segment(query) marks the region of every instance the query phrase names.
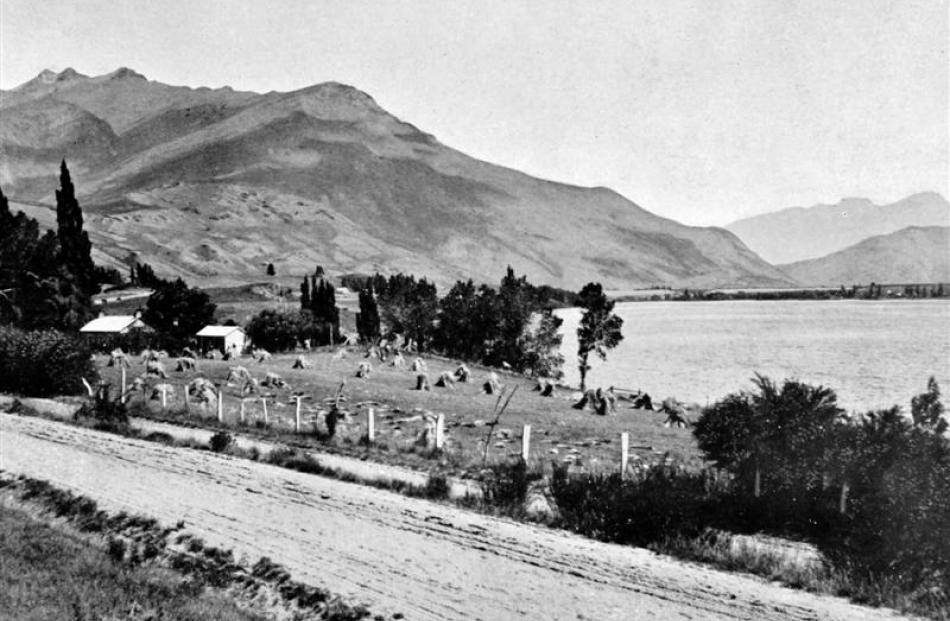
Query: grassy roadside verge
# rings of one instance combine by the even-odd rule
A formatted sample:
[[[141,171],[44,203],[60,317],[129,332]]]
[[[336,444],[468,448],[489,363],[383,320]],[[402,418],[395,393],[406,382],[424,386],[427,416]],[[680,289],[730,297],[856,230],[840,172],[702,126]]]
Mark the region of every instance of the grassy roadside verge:
[[[168,618],[186,621],[263,621],[265,617],[241,609],[221,593],[198,589],[175,572],[163,568],[139,566],[114,562],[104,545],[98,545],[65,524],[47,524],[31,510],[2,503],[0,507],[0,598],[0,609],[7,618],[25,621],[57,621],[65,619],[123,619]]]
[[[264,557],[249,567],[234,559],[232,552],[205,545],[201,540],[181,530],[181,525],[167,529],[151,518],[101,511],[93,500],[57,488],[44,481],[0,473],[0,609],[17,619],[179,619],[201,621],[231,620],[250,621],[279,618],[355,621],[371,617],[366,607],[352,605],[324,590],[294,581],[285,569]]]

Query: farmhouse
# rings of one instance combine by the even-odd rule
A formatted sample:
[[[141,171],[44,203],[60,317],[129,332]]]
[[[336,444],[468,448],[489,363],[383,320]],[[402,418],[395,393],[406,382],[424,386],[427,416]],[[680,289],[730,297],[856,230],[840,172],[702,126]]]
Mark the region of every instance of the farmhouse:
[[[246,335],[242,328],[238,326],[206,326],[195,335],[198,337],[198,346],[201,352],[205,353],[210,350],[218,350],[223,353],[228,351],[240,353],[244,349],[246,342]]]
[[[137,329],[146,330],[150,329],[141,319],[138,315],[117,315],[111,316],[101,315],[101,316],[87,323],[80,329],[80,333],[91,336],[107,336],[123,334],[127,334],[131,331]]]
[[[144,333],[154,331],[141,320],[140,313],[133,315],[115,315],[111,316],[103,315],[89,322],[80,329],[80,333],[93,348],[100,349],[108,349],[117,345],[116,337],[123,337],[134,333],[140,335]],[[124,343],[123,347],[128,347],[135,339],[119,339]]]

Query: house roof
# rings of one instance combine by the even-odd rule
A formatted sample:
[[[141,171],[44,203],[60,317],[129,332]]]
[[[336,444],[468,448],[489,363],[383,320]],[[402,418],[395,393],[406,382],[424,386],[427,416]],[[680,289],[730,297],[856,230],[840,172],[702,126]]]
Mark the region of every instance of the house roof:
[[[238,326],[206,326],[199,331],[196,336],[211,337],[225,337],[235,331],[239,331],[243,333],[243,330]]]
[[[139,319],[134,316],[128,315],[116,315],[114,316],[105,316],[99,317],[91,321],[82,327],[79,331],[84,333],[95,332],[116,333],[131,328],[144,328],[145,324]]]

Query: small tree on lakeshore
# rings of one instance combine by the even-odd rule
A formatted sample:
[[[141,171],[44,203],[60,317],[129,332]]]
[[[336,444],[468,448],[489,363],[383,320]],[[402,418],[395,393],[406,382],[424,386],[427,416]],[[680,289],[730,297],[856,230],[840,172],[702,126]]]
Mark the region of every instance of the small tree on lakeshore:
[[[948,423],[944,416],[944,407],[940,399],[940,390],[935,378],[930,376],[927,387],[927,391],[914,397],[911,402],[911,413],[915,426],[929,430],[938,435],[944,434],[948,427]]]
[[[267,266],[266,270],[266,274],[269,276],[275,276],[276,273],[275,268],[273,263],[269,263]]]
[[[518,347],[523,353],[518,367],[535,377],[545,377],[556,380],[562,379],[564,358],[560,351],[563,338],[560,332],[560,327],[563,323],[563,319],[555,315],[551,309],[541,311],[536,330],[527,330]]]
[[[614,303],[606,297],[600,283],[588,283],[579,293],[580,305],[584,310],[577,332],[578,336],[578,356],[580,376],[580,387],[582,391],[586,389],[586,376],[590,369],[589,357],[592,352],[602,359],[606,361],[607,351],[617,346],[623,339],[622,330],[623,320],[613,313]]]

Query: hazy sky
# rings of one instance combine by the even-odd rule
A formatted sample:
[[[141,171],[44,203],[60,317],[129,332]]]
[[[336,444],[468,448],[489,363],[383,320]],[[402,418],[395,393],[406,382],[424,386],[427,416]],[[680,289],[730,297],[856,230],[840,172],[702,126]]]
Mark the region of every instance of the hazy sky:
[[[243,90],[290,90],[329,80],[351,84],[371,94],[383,107],[465,153],[543,177],[582,185],[611,187],[649,210],[690,224],[725,224],[740,216],[856,196],[887,202],[929,189],[948,195],[948,6],[947,0],[681,1],[395,1],[233,1],[0,0],[0,87],[11,88],[49,67],[97,75],[126,65],[161,83],[233,87]]]

